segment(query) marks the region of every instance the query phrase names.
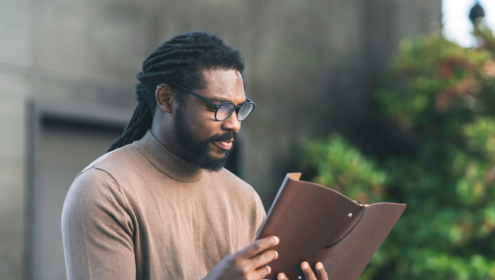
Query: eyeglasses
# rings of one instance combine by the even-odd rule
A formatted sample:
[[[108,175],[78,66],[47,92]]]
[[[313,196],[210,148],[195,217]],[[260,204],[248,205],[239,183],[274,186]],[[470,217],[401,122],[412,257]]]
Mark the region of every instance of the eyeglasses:
[[[192,91],[177,84],[170,84],[176,86],[199,98],[207,103],[216,109],[215,112],[215,119],[218,121],[222,121],[230,117],[233,112],[236,111],[238,120],[241,121],[247,118],[251,113],[257,105],[253,102],[250,99],[246,98],[247,102],[241,105],[237,106],[231,102],[225,102],[218,104],[214,103],[198,94]],[[156,87],[159,88],[159,86]]]

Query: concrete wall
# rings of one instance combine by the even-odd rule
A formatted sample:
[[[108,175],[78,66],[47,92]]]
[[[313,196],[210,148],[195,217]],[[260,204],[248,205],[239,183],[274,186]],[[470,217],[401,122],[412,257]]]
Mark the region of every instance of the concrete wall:
[[[364,142],[373,134],[367,127],[367,98],[400,38],[415,35],[439,24],[441,16],[441,0],[208,0],[204,1],[106,0],[95,1],[57,0],[3,0],[0,13],[0,279],[23,279],[26,167],[26,101],[32,97],[42,98],[46,97],[106,104],[111,106],[134,107],[134,76],[146,56],[159,44],[172,36],[189,30],[204,29],[220,34],[228,44],[241,50],[246,60],[247,95],[260,105],[254,114],[243,125],[246,149],[246,180],[256,188],[268,207],[285,173],[293,170],[290,148],[298,137],[324,135],[336,130],[344,131],[352,140]]]

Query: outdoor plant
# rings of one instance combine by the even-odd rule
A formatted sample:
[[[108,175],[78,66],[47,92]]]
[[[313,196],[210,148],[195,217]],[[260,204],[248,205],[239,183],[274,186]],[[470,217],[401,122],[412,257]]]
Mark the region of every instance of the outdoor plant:
[[[484,43],[476,49],[466,49],[446,40],[439,34],[430,34],[414,40],[401,41],[399,52],[388,69],[383,85],[374,95],[376,116],[383,122],[391,124],[404,136],[405,142],[410,148],[407,152],[390,154],[378,165],[367,159],[340,137],[335,135],[328,139],[303,142],[298,161],[301,167],[308,167],[314,170],[314,181],[339,190],[355,199],[358,195],[368,197],[371,202],[375,200],[405,203],[409,206],[360,279],[387,279],[470,280],[495,279],[495,64],[491,46],[495,46],[491,31],[484,27],[478,34]],[[354,165],[347,164],[345,154],[352,154]]]
[[[340,134],[333,134],[327,138],[313,140],[305,139],[301,141],[301,149],[297,155],[298,157],[299,166],[309,173],[313,182],[326,186],[343,193],[350,198],[366,204],[382,200],[385,192],[384,185],[387,176],[385,172],[381,171],[375,162],[363,156],[358,149],[354,148]]]

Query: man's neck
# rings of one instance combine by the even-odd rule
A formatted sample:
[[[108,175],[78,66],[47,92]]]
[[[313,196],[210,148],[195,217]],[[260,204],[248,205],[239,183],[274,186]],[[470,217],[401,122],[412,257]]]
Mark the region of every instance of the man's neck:
[[[144,137],[136,142],[136,146],[141,152],[156,168],[170,177],[181,182],[198,182],[204,175],[204,170],[176,155],[158,141],[158,139],[149,131]]]
[[[168,122],[162,121],[159,117],[155,117],[152,124],[151,131],[152,135],[166,148],[177,156],[184,159],[180,152],[180,150],[176,144],[173,135],[173,128],[172,124],[168,124]]]

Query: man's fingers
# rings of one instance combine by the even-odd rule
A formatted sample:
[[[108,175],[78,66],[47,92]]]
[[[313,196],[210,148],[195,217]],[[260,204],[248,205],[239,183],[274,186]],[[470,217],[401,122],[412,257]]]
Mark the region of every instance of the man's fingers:
[[[307,262],[304,262],[300,265],[306,280],[328,280],[328,277],[323,265],[321,262],[318,262],[315,267],[317,272],[318,278],[317,278]],[[280,273],[276,276],[278,280],[289,280],[285,274],[284,273]]]
[[[278,258],[278,252],[277,252],[274,250],[267,250],[257,255],[253,258],[251,259],[252,263],[255,268],[261,267]]]
[[[243,257],[248,259],[252,258],[262,252],[275,246],[279,243],[279,238],[275,236],[272,236],[261,239],[260,239],[254,242],[239,252]]]
[[[326,271],[322,263],[320,262],[318,262],[315,267],[316,267],[316,271],[318,276],[318,280],[328,280],[327,272]]]
[[[271,273],[271,268],[269,266],[265,266],[256,270],[257,274],[256,279],[264,279],[264,277]]]
[[[318,280],[315,275],[313,271],[307,262],[303,262],[301,265],[301,268],[303,272],[305,279],[306,280]]]

